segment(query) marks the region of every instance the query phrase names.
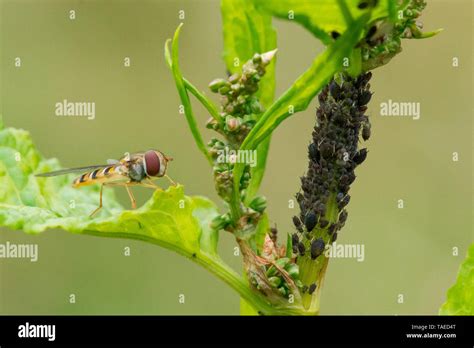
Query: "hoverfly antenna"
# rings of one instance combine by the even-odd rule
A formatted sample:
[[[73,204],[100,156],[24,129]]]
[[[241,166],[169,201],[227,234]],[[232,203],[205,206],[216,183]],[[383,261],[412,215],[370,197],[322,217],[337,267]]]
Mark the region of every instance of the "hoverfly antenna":
[[[163,156],[166,161],[173,161],[173,157],[165,155],[166,154],[162,153]]]

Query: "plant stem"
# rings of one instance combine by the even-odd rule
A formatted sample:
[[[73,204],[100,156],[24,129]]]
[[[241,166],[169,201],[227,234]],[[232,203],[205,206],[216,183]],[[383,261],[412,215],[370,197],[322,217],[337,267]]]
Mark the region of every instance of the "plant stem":
[[[180,69],[179,64],[179,36],[182,25],[181,23],[177,29],[174,35],[172,42],[171,58],[172,64],[172,70],[175,82],[179,95],[184,107],[184,111],[189,127],[194,138],[197,146],[202,153],[204,154],[208,161],[211,166],[213,165],[213,161],[211,157],[203,140],[199,130],[193,113],[191,103],[183,79]],[[169,56],[169,52],[165,55]]]
[[[318,285],[316,290],[312,295],[307,292],[302,295],[303,305],[306,310],[313,312],[316,316],[319,312],[320,302],[320,293],[322,281],[329,260],[325,257],[320,257],[316,260],[312,260],[310,256],[305,256],[298,258],[298,264],[300,268],[300,278],[303,284],[308,284],[317,283]]]
[[[219,257],[210,257],[205,254],[198,254],[194,260],[199,264],[200,264],[225,282],[240,294],[243,299],[259,313],[265,315],[300,315],[305,314],[299,307],[276,308],[269,304],[260,294],[256,293],[248,286],[243,278],[225,264],[223,262]]]
[[[201,103],[215,120],[220,121],[221,119],[218,111],[214,104],[202,93],[190,82],[185,78],[183,76],[183,79],[186,89],[192,93]]]
[[[147,236],[138,234],[122,232],[115,232],[115,233],[86,230],[84,234],[103,237],[132,239],[144,241],[155,244],[175,252],[186,257],[205,268],[234,289],[244,299],[261,314],[266,315],[304,315],[305,313],[300,307],[276,308],[266,301],[264,297],[252,290],[240,275],[226,264],[220,257],[211,255],[200,251],[196,252],[187,250],[170,243],[163,242]]]
[[[245,300],[242,298],[240,298],[240,315],[243,316],[257,316],[259,315],[256,309],[252,306]]]
[[[298,257],[298,264],[300,268],[300,278],[303,283],[308,285],[314,283],[318,284],[316,290],[313,294],[305,293],[302,296],[304,308],[310,312],[317,314],[319,313],[320,294],[326,270],[329,260],[324,254],[320,255],[316,260],[312,260],[310,255],[308,253],[303,256]],[[338,214],[338,209],[336,201],[335,194],[331,194],[328,200],[327,211],[325,217],[331,224],[337,222]],[[326,244],[330,243],[331,238],[328,234],[326,229],[321,229],[317,231],[317,237],[322,237]],[[309,248],[309,244],[307,244],[305,248]]]

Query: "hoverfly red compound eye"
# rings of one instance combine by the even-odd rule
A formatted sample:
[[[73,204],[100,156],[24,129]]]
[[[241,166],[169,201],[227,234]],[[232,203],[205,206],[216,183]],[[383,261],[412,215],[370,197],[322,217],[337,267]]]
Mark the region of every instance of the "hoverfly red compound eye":
[[[161,161],[156,152],[152,150],[145,152],[144,159],[144,167],[145,171],[148,176],[156,176],[160,174]]]

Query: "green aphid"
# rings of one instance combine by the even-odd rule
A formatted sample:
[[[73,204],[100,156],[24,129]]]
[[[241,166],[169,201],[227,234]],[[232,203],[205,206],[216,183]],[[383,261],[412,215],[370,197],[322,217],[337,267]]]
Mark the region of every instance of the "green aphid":
[[[286,297],[288,294],[288,290],[283,286],[279,288],[278,289],[278,290],[283,297]]]
[[[286,258],[281,258],[276,260],[275,263],[278,266],[284,268],[289,261],[290,261],[289,258],[288,258],[284,257]]]
[[[291,263],[292,264],[287,264],[287,266],[285,268],[292,279],[297,279],[299,276],[299,268],[297,264]]]
[[[266,271],[267,277],[271,277],[277,274],[277,270],[275,266],[272,265],[267,271],[267,273]]]
[[[268,279],[269,282],[272,287],[277,288],[281,285],[282,281],[280,277],[276,276],[273,276]]]

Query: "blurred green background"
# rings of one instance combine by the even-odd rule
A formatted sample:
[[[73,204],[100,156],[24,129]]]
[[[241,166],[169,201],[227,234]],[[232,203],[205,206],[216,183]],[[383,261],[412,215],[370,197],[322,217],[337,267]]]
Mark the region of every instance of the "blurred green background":
[[[388,65],[374,71],[372,88],[375,93],[369,108],[373,133],[367,145],[370,152],[367,161],[357,169],[358,178],[353,185],[348,221],[337,242],[365,244],[365,262],[358,262],[354,259],[334,259],[330,261],[322,297],[321,314],[436,314],[456,276],[458,267],[472,240],[472,0],[430,1],[422,17],[426,30],[444,27],[444,32],[429,40],[403,42],[404,51]],[[185,18],[180,42],[182,68],[186,77],[203,91],[212,78],[225,76],[219,1],[49,1],[1,0],[1,110],[6,126],[28,129],[45,157],[58,157],[65,167],[100,163],[129,151],[157,148],[175,157],[168,174],[185,186],[187,194],[205,195],[216,201],[210,169],[194,144],[183,115],[178,112],[179,100],[171,75],[164,62],[163,46],[180,22],[179,11],[185,10]],[[239,297],[235,292],[205,270],[172,252],[142,242],[75,235],[60,231],[49,231],[37,236],[1,229],[0,243],[38,243],[40,259],[34,264],[28,260],[0,259],[0,314],[239,314]],[[268,197],[270,220],[277,224],[282,237],[292,230],[291,217],[297,211],[288,208],[288,202],[298,190],[299,178],[307,168],[306,149],[314,124],[317,102],[313,102],[307,110],[285,121],[274,133],[266,175],[261,190]],[[274,20],[278,35],[277,96],[284,91],[324,48],[298,24]],[[63,100],[96,102],[96,119],[56,117],[54,104]],[[421,119],[380,117],[380,103],[389,100],[421,103]],[[240,258],[232,255],[235,245],[232,237],[222,234],[220,244],[221,256],[236,269],[240,268]],[[203,126],[209,115],[196,104],[196,116]],[[150,191],[138,190],[141,204],[151,195]],[[117,189],[119,198],[128,207],[127,194]],[[14,57],[21,57],[22,68],[14,68]],[[397,199],[405,200],[405,209],[397,209]],[[123,67],[124,57],[131,57],[131,67]],[[186,294],[185,305],[178,302],[178,294]],[[131,247],[131,257],[123,256],[125,246]],[[69,10],[76,10],[76,20],[69,20]],[[459,67],[452,67],[452,57],[459,57]],[[459,152],[459,162],[452,162],[452,152]],[[72,292],[76,297],[75,305],[67,302]],[[404,304],[397,303],[398,294],[404,294]],[[459,256],[452,256],[453,247],[459,247]],[[208,140],[212,134],[203,127],[204,136]]]

